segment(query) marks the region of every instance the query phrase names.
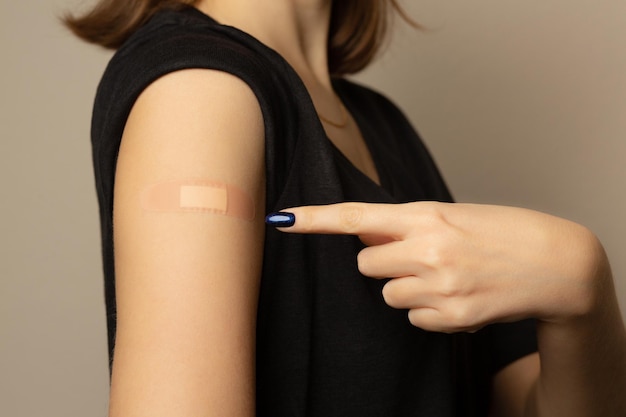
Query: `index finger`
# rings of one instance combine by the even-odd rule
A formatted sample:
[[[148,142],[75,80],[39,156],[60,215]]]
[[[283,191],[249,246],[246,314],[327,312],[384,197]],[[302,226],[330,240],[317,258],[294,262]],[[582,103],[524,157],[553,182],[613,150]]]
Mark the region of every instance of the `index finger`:
[[[402,209],[401,204],[387,204],[351,202],[314,206],[304,206],[286,209],[278,213],[274,213],[267,216],[266,221],[269,225],[276,225],[282,232],[313,234],[338,234],[361,235],[382,235],[396,237],[404,235],[406,231],[406,226],[401,226],[400,217]],[[274,221],[274,219],[284,221]]]

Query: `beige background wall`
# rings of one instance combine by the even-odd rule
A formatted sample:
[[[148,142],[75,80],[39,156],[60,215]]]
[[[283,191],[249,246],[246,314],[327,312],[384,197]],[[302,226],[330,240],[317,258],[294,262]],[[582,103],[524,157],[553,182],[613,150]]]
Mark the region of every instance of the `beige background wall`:
[[[425,35],[402,28],[386,57],[359,78],[378,87],[399,103],[421,131],[459,200],[521,205],[568,217],[590,226],[601,237],[612,259],[623,310],[626,305],[626,257],[622,254],[626,239],[626,162],[626,3],[622,0],[472,0],[421,0],[405,2],[412,15],[435,30]],[[1,1],[0,6],[0,88],[0,188],[2,197],[0,221],[0,415],[13,417],[32,416],[69,417],[105,415],[108,380],[96,203],[92,178],[88,135],[91,100],[108,54],[74,40],[55,22],[55,14],[77,2],[71,0]]]

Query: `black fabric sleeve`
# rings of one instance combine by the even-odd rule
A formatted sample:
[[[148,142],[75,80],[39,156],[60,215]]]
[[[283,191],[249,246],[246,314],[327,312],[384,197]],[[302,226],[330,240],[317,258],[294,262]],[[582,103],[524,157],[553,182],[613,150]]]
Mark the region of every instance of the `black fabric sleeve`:
[[[534,353],[538,350],[536,334],[536,321],[532,319],[522,321],[514,323],[495,324],[490,326],[486,329],[489,349],[489,355],[487,359],[487,365],[491,373],[494,374],[513,362],[527,355]]]
[[[210,18],[190,7],[181,13],[167,11],[160,13],[135,33],[117,52],[110,61],[99,85],[94,104],[91,130],[93,163],[100,210],[102,244],[110,359],[112,359],[115,340],[116,318],[112,213],[113,209],[113,195],[117,157],[127,118],[136,100],[146,87],[159,78],[171,72],[192,68],[218,70],[230,73],[246,82],[257,97],[263,113],[266,145],[266,164],[273,168],[267,172],[268,205],[282,186],[281,180],[294,145],[281,141],[291,136],[282,132],[282,126],[278,121],[290,115],[279,114],[277,109],[289,109],[296,108],[289,79],[282,77],[284,61],[275,54],[263,53],[262,46],[244,33],[217,25]],[[282,151],[278,156],[274,149]]]

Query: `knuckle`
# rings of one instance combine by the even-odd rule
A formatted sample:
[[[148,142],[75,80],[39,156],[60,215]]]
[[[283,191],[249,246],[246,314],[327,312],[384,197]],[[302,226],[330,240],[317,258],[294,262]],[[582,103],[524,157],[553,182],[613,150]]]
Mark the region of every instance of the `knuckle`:
[[[472,310],[470,306],[466,303],[455,303],[450,309],[448,313],[450,327],[457,331],[461,331],[470,328],[474,327],[474,315]]]
[[[463,234],[454,221],[454,212],[451,208],[449,203],[427,202],[422,211],[421,223],[423,228],[428,231],[430,236],[436,239],[436,243],[449,245],[457,243],[464,238]]]
[[[340,228],[346,233],[353,233],[357,231],[360,224],[361,224],[363,216],[363,209],[360,205],[356,204],[349,203],[341,207],[339,215]]]
[[[433,269],[442,269],[451,265],[453,257],[451,256],[451,252],[449,248],[444,243],[440,242],[433,242],[433,244],[426,249],[423,255],[423,260],[426,265]]]
[[[463,259],[463,247],[465,239],[460,231],[450,227],[446,227],[441,230],[429,235],[429,246],[424,250],[423,257],[424,263],[434,269],[445,269],[449,270],[458,269]]]
[[[422,256],[423,262],[432,269],[437,269],[441,261],[441,254],[440,249],[437,245],[432,245],[427,248],[424,252]]]
[[[433,202],[423,202],[422,212],[423,218],[426,223],[434,227],[437,227],[443,225],[448,224],[444,212],[443,207],[441,203]]]
[[[438,292],[441,297],[448,299],[455,298],[458,294],[458,290],[454,280],[450,279],[442,279],[438,286]]]
[[[464,287],[457,276],[453,275],[447,275],[440,278],[438,287],[438,291],[441,296],[448,299],[455,298],[459,297],[464,295]]]

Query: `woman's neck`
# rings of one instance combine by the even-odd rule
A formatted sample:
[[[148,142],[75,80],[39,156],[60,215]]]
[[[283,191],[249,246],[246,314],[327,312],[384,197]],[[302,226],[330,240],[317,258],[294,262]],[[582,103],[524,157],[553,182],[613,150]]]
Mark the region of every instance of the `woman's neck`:
[[[248,33],[279,53],[295,68],[307,85],[313,84],[326,89],[332,90],[327,59],[327,46],[332,0],[201,0],[197,6],[201,10],[223,24],[236,27]]]

